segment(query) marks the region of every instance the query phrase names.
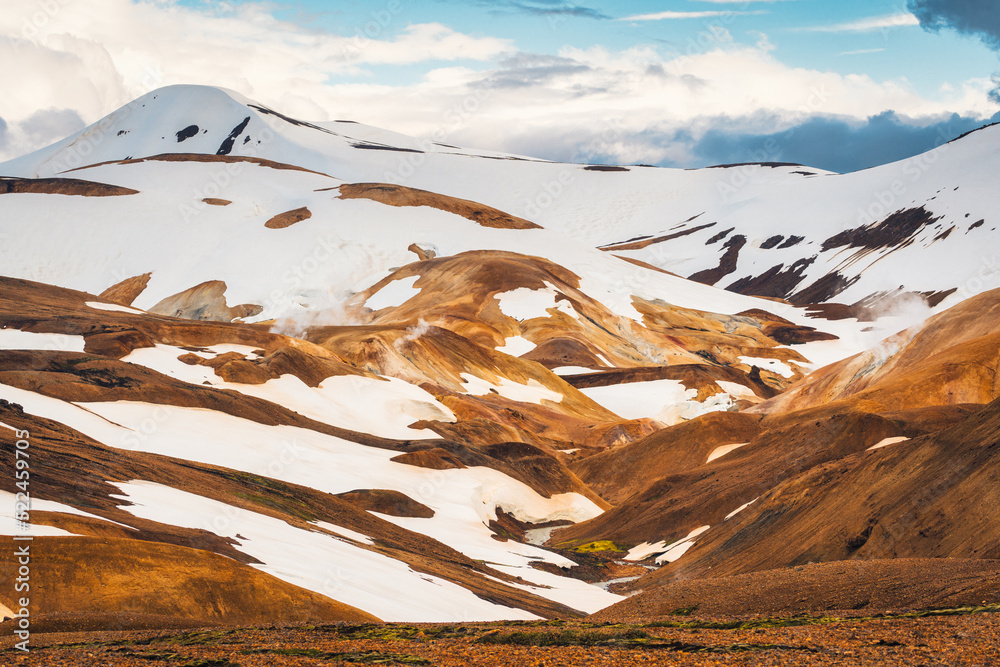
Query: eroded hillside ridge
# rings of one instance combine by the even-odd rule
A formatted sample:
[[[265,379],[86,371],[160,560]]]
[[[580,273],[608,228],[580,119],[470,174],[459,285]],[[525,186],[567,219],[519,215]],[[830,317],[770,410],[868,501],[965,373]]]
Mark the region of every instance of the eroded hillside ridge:
[[[31,433],[33,505],[29,533],[39,547],[37,599],[53,628],[180,627],[295,621],[480,621],[579,617],[609,609],[607,618],[668,615],[704,593],[720,613],[763,613],[859,606],[980,604],[992,594],[987,561],[1000,558],[995,540],[998,368],[995,201],[991,194],[1000,128],[983,129],[911,162],[841,176],[792,165],[735,165],[704,170],[562,164],[425,142],[352,122],[305,123],[223,89],[177,85],[150,93],[77,135],[0,167],[0,442],[12,454],[8,433]],[[766,609],[746,596],[718,599],[726,585],[787,592]],[[18,534],[11,484],[6,485],[5,534]],[[817,581],[844,580],[844,595],[815,595]],[[3,456],[0,476],[14,480],[14,457]],[[912,596],[893,592],[909,578]]]

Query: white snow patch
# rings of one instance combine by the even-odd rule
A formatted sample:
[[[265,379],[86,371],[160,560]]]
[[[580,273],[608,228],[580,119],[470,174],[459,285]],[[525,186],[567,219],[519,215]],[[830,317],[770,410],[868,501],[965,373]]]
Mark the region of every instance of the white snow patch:
[[[411,276],[394,280],[389,283],[366,300],[365,305],[374,311],[389,307],[398,307],[421,292],[414,285],[421,276]]]
[[[92,516],[66,505],[59,503],[31,498],[25,506],[17,506],[17,495],[0,489],[0,535],[9,536],[74,536],[75,534],[56,527],[31,523],[29,513],[29,521],[25,523],[17,522],[15,511],[24,510],[31,512],[40,511],[62,512]]]
[[[728,393],[715,394],[702,402],[695,401],[698,392],[694,389],[686,389],[680,381],[669,379],[628,383],[601,387],[580,388],[580,391],[599,404],[625,419],[651,418],[669,426],[688,420],[710,412],[727,411],[732,405],[732,399]]]
[[[587,374],[596,372],[594,370],[589,368],[576,366],[560,366],[562,367],[553,368],[552,372],[561,376],[566,375]]]
[[[362,533],[340,526],[335,525],[324,521],[312,521],[311,524],[352,540],[369,545],[374,545],[374,540],[370,537]]]
[[[599,404],[625,419],[651,418],[679,404],[684,404],[697,396],[697,390],[685,388],[680,381],[669,379],[621,384],[600,387],[581,388],[582,392]]]
[[[684,555],[695,543],[695,538],[710,529],[710,526],[706,525],[694,530],[684,538],[668,546],[666,550],[662,555],[655,559],[656,564],[670,563],[674,562]]]
[[[364,446],[303,428],[265,425],[210,410],[129,402],[109,402],[78,405],[0,384],[0,397],[22,404],[27,412],[61,422],[109,446],[153,453],[257,474],[335,494],[363,488],[393,489],[425,504],[436,512],[431,519],[383,517],[394,523],[436,539],[474,558],[525,569],[522,577],[534,582],[530,561],[544,560],[566,568],[572,565],[568,559],[530,545],[496,542],[488,526],[498,506],[524,522],[541,523],[563,519],[576,522],[597,516],[603,511],[592,501],[577,493],[558,494],[546,499],[525,484],[491,468],[479,467],[434,471],[389,461],[397,452]],[[277,535],[284,558],[297,558],[297,534]],[[502,610],[494,614],[472,614],[469,618],[522,617]],[[378,569],[366,571],[362,568],[356,572],[358,581],[378,575]],[[400,618],[397,614],[357,605],[381,617]],[[195,521],[182,506],[177,511],[184,521]],[[321,557],[318,562],[337,563],[337,557]],[[414,613],[409,620],[423,620],[429,616]],[[386,600],[397,600],[398,588]],[[345,545],[341,539],[319,536]],[[455,620],[460,610],[444,618]],[[317,576],[303,572],[302,577]]]
[[[466,497],[471,504],[438,507],[433,518],[399,517],[372,512],[393,523],[436,539],[452,546],[471,558],[517,565],[524,564],[517,559],[498,558],[498,554],[519,554],[543,559],[561,566],[572,566],[572,561],[551,552],[539,551],[516,542],[498,543],[489,530],[479,530],[497,518],[496,510],[501,509],[520,521],[535,524],[563,520],[577,522],[592,518],[603,512],[592,501],[576,492],[557,494],[545,499],[521,483],[511,480],[501,473],[494,475],[492,469],[479,467],[463,469],[472,473],[467,476],[470,490]],[[457,512],[451,516],[456,521],[448,521],[448,513]],[[410,496],[425,501],[424,495]],[[469,530],[473,524],[478,524],[477,530]]]
[[[750,366],[757,366],[763,370],[767,370],[780,375],[785,378],[789,378],[794,375],[794,371],[785,363],[779,360],[768,358],[764,358],[744,356],[740,356],[739,360],[743,363]]]
[[[529,544],[537,546],[542,546],[550,538],[553,531],[564,526],[551,526],[541,528],[529,529],[525,531],[525,541]]]
[[[118,446],[127,439],[136,437],[135,433],[116,424],[78,405],[0,383],[0,398],[17,403],[22,406],[27,413],[54,420],[80,431],[110,446]],[[146,405],[149,410],[148,417],[159,417],[159,411],[167,412],[167,407]],[[163,418],[151,420],[154,424]]]
[[[548,310],[554,308],[562,311],[575,318],[579,318],[578,314],[566,300],[556,300],[562,294],[552,285],[546,281],[545,288],[534,290],[527,288],[519,288],[511,291],[499,293],[495,295],[502,313],[519,321],[550,317]]]
[[[468,590],[443,579],[411,570],[406,564],[325,534],[294,527],[283,521],[146,480],[115,483],[123,492],[122,498],[131,502],[119,507],[139,517],[185,528],[202,529],[236,540],[236,548],[263,562],[253,566],[282,580],[367,611],[386,621],[422,621],[530,619],[538,618],[524,611],[486,602]]]
[[[600,303],[617,316],[642,324],[645,317],[634,306],[635,295],[630,291],[640,285],[641,279],[628,283],[591,272],[588,272],[581,277],[580,284],[580,290]]]
[[[93,514],[59,502],[32,498],[31,501],[31,510],[35,511],[56,512],[70,514],[99,520],[114,524],[132,530],[139,530],[134,527]]]
[[[706,461],[707,464],[737,449],[747,445],[748,443],[738,443],[736,444],[723,445],[715,448],[709,455]]]
[[[875,450],[889,446],[895,444],[909,440],[910,438],[903,436],[899,436],[897,437],[892,437],[884,439],[878,443],[868,448],[866,451],[870,451]]]
[[[0,332],[0,349],[84,352],[85,341],[82,336],[51,333],[37,333],[8,328],[2,328]]]
[[[233,344],[218,344],[205,348],[208,352],[197,351],[193,353],[207,359],[211,359],[223,354],[234,352],[238,353],[249,359],[255,359],[260,357],[256,352],[261,348],[252,346]],[[179,350],[179,355],[185,351]]]
[[[105,311],[120,312],[134,314],[143,314],[143,311],[118,304],[89,301],[85,303],[88,307],[99,310]]]
[[[457,419],[453,412],[425,390],[397,378],[376,379],[359,376],[348,375],[326,378],[313,393],[323,400],[312,408],[299,402],[295,404],[295,410],[320,421],[328,421],[336,414],[337,423],[353,430],[401,439],[419,439],[440,437],[435,433],[426,429],[417,430],[409,428],[409,424],[421,420],[453,422]],[[306,388],[305,384],[293,376],[282,376]]]
[[[861,323],[851,319],[832,321],[823,321],[823,330],[838,336],[838,340],[815,341],[793,346],[782,346],[799,351],[811,363],[796,363],[811,372],[842,360],[857,354],[864,354],[873,364],[882,364],[902,349],[922,329],[922,322],[915,324],[908,319],[891,316],[883,316],[875,322]]]
[[[404,439],[430,439],[440,437],[428,429],[409,429],[408,425],[421,420],[454,422],[456,417],[450,410],[421,388],[396,378],[378,379],[352,375],[327,377],[318,387],[310,387],[293,375],[287,374],[258,385],[224,382],[210,367],[186,365],[177,358],[186,351],[170,346],[158,345],[152,348],[136,349],[122,360],[144,366],[192,384],[210,383],[215,386],[230,389],[288,407],[305,416],[330,425],[389,438]],[[213,355],[234,351],[252,358],[253,347],[235,345],[219,345],[211,348]],[[212,354],[196,352],[200,357],[211,358]]]
[[[758,497],[742,505],[725,516],[724,521],[728,520],[744,510],[757,501],[760,498]]]
[[[758,398],[753,390],[741,384],[720,380],[716,380],[717,385],[734,398],[739,399],[743,398],[753,400]]]
[[[535,349],[536,344],[521,336],[514,336],[506,339],[504,347],[498,347],[496,351],[516,357],[519,357]]]
[[[509,583],[507,585],[524,590],[587,613],[593,613],[623,600],[624,596],[611,593],[599,587],[574,579],[570,579],[551,573],[537,570],[528,566],[516,567],[501,565],[491,565],[494,569],[538,584],[537,586]]]
[[[685,537],[668,545],[665,541],[654,543],[645,542],[631,549],[626,556],[624,560],[638,561],[644,560],[656,554],[661,554],[655,561],[658,565],[667,562],[673,562],[678,559],[690,548],[694,545],[696,537],[709,530],[710,526],[706,525],[693,530]]]
[[[634,547],[627,553],[624,559],[631,561],[641,561],[655,554],[662,553],[667,546],[665,541],[654,543],[645,542]]]
[[[0,514],[0,535],[10,536],[19,535],[35,537],[50,536],[77,536],[77,534],[66,531],[62,529],[46,525],[32,524],[24,524],[22,529],[22,524],[16,522],[11,512],[4,510]]]
[[[690,401],[677,405],[670,409],[666,409],[657,415],[656,419],[669,425],[675,424],[693,419],[699,416],[713,412],[729,411],[734,405],[732,398],[728,393],[720,393],[709,397],[704,402]]]
[[[506,378],[499,378],[500,384],[496,385],[476,376],[462,372],[461,376],[465,384],[466,393],[473,395],[483,395],[494,393],[514,401],[539,404],[544,400],[549,400],[555,402],[561,402],[563,398],[562,394],[549,389],[533,378],[528,379],[527,384],[521,384]]]

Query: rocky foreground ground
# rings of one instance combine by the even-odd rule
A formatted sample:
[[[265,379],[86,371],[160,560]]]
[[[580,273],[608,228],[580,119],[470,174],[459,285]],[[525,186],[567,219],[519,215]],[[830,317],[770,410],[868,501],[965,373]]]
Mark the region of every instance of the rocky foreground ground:
[[[685,610],[656,622],[630,625],[567,621],[473,624],[341,624],[199,629],[191,630],[33,634],[27,655],[13,648],[13,640],[5,635],[0,653],[0,665],[91,666],[97,665],[194,667],[342,665],[370,664],[463,666],[468,665],[568,666],[671,665],[926,665],[994,665],[1000,662],[1000,605],[863,616],[837,614],[738,619],[685,616]]]

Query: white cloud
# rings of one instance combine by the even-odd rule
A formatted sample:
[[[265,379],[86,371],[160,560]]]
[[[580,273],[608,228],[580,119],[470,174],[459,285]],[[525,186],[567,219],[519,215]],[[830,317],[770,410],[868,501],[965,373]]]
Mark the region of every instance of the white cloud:
[[[671,20],[723,17],[734,16],[757,15],[768,13],[762,10],[744,11],[697,11],[689,12],[667,11],[629,16],[615,19],[619,21],[648,21]]]
[[[337,113],[328,94],[330,78],[365,75],[365,67],[444,61],[485,61],[514,48],[507,39],[465,35],[438,23],[406,25],[401,16],[393,16],[388,25],[344,27],[345,36],[313,32],[274,17],[262,5],[247,3],[220,13],[184,7],[169,0],[138,2],[131,0],[40,0],[36,2],[7,3],[0,15],[0,59],[4,64],[4,93],[0,98],[0,117],[8,121],[13,139],[7,153],[26,148],[28,138],[18,131],[18,125],[40,109],[69,107],[89,123],[155,87],[177,83],[201,83],[231,88],[292,113],[321,117]]]
[[[838,54],[842,56],[855,55],[860,55],[876,53],[883,52],[887,50],[886,48],[871,48],[869,49],[864,49],[841,52]]]
[[[0,144],[0,161],[64,137],[77,119],[90,123],[155,87],[181,82],[228,87],[292,116],[315,121],[350,119],[412,135],[443,138],[452,143],[569,160],[604,159],[626,162],[687,161],[684,137],[697,137],[719,122],[742,123],[746,132],[774,132],[816,113],[864,119],[890,108],[911,118],[953,112],[984,117],[994,113],[986,99],[990,81],[959,82],[931,98],[921,95],[904,79],[878,81],[863,75],[790,67],[776,58],[773,45],[761,34],[752,35],[756,45],[737,44],[725,29],[715,30],[685,53],[669,53],[657,46],[639,46],[624,50],[564,48],[556,55],[516,54],[508,40],[462,34],[440,24],[390,25],[384,34],[354,38],[309,32],[276,18],[252,3],[218,15],[165,2],[136,4],[130,0],[45,0],[60,8],[40,26],[30,21],[39,4],[0,14],[0,60],[6,64],[0,118],[8,123]],[[424,71],[404,84],[377,83],[364,75],[367,66],[423,63]],[[41,109],[50,111],[29,121]]]
[[[911,27],[920,25],[918,18],[910,13],[899,13],[889,15],[867,18],[849,22],[820,26],[803,27],[797,30],[808,32],[828,32],[832,33],[849,32],[867,32],[899,27]]]
[[[690,162],[685,147],[687,140],[723,123],[728,131],[766,134],[787,129],[815,114],[863,119],[891,109],[913,117],[935,116],[953,111],[986,118],[993,112],[985,100],[990,81],[970,82],[934,99],[923,98],[906,79],[878,81],[862,74],[843,76],[834,72],[787,67],[772,55],[769,43],[761,39],[757,46],[723,44],[707,53],[670,58],[649,47],[619,52],[599,48],[562,50],[559,56],[581,66],[573,72],[547,79],[544,84],[494,89],[484,111],[453,132],[448,143],[487,147],[572,161],[598,158],[625,163]]]
[[[721,42],[711,52],[672,57],[651,46],[616,51],[598,47],[587,49],[563,48],[555,68],[552,59],[510,59],[487,71],[453,68],[436,71],[423,81],[396,89],[334,86],[333,96],[351,108],[349,117],[414,135],[430,136],[441,129],[447,143],[487,148],[568,161],[605,160],[622,163],[657,163],[667,160],[683,165],[691,163],[690,140],[713,128],[764,134],[787,129],[815,114],[863,119],[890,109],[916,118],[954,111],[984,117],[991,114],[985,96],[990,81],[970,82],[933,99],[924,98],[905,79],[878,81],[863,75],[843,76],[833,72],[788,67],[775,58],[767,41],[761,40],[754,46]],[[485,93],[474,114],[449,114],[478,91]],[[407,100],[408,109],[389,108],[383,103],[387,96]]]

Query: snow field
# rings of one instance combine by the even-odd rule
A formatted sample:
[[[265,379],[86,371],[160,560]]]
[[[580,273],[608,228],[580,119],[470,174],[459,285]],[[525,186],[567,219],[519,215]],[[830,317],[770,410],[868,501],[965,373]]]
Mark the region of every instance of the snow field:
[[[431,519],[390,519],[399,525],[439,540],[467,555],[500,566],[516,568],[527,582],[548,578],[528,565],[535,560],[545,560],[564,567],[568,561],[552,553],[529,545],[496,542],[487,526],[498,506],[524,522],[542,522],[563,519],[578,521],[596,516],[602,512],[591,500],[573,492],[546,499],[520,482],[494,470],[482,467],[436,471],[391,462],[396,452],[371,448],[296,427],[267,426],[203,409],[162,406],[129,402],[73,404],[0,384],[0,397],[22,404],[27,412],[56,420],[108,445],[222,466],[305,486],[334,494],[365,488],[397,490],[435,510]],[[596,587],[580,588],[579,581],[557,577],[566,589],[541,589],[549,599],[570,595],[577,601],[591,595],[593,609],[609,605],[619,599]],[[303,545],[326,539],[316,553],[329,553],[329,549],[357,548],[330,536],[310,532]],[[189,496],[169,488],[146,510],[166,519],[169,508],[155,504]],[[290,541],[293,534],[269,524],[251,542],[255,550],[270,533]],[[358,578],[357,588],[379,599],[378,576]],[[283,560],[273,565],[274,572],[304,582],[307,574],[291,572]],[[482,613],[478,618],[522,618],[504,608],[493,614]],[[200,515],[188,514],[189,508],[176,515],[177,525],[187,525]],[[401,620],[426,620],[437,616],[415,613]],[[384,618],[386,613],[359,603],[359,607]],[[130,496],[149,489],[124,488]],[[268,545],[253,554],[273,554]],[[315,579],[307,587],[322,593]],[[355,600],[365,601],[360,592]]]

